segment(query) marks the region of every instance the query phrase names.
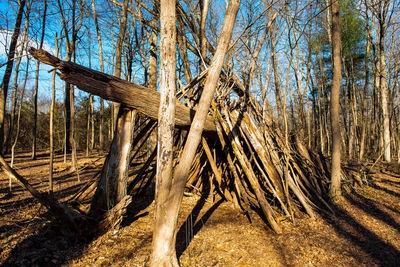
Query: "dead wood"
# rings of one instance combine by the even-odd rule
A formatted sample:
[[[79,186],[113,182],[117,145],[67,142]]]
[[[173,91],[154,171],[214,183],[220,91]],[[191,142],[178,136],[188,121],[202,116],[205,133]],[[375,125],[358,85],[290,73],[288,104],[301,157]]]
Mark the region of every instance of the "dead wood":
[[[60,78],[74,85],[87,92],[100,96],[104,99],[109,100],[123,104],[129,107],[137,109],[137,111],[155,120],[158,118],[158,110],[160,102],[160,93],[146,87],[135,84],[101,72],[96,71],[74,63],[61,60],[44,50],[38,50],[31,47],[29,51],[33,57],[41,62],[52,66],[61,71]],[[181,101],[176,101],[176,111],[175,115],[177,127],[188,128],[191,124],[192,119],[195,113],[195,110],[188,108]],[[210,132],[215,132],[215,126],[212,118],[209,116],[206,121],[204,130]]]

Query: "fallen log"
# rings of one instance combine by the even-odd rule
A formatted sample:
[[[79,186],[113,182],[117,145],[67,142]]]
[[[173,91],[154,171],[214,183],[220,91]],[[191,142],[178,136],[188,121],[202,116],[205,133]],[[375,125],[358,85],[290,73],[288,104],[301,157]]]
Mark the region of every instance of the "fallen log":
[[[121,79],[74,63],[64,61],[54,56],[42,49],[36,49],[31,47],[29,51],[32,56],[39,61],[54,67],[61,72],[59,75],[61,79],[66,81],[89,93],[97,95],[104,99],[120,103],[135,109],[139,112],[157,121],[160,98],[160,94],[156,91]],[[182,128],[189,128],[195,113],[195,110],[188,108],[181,101],[176,101],[176,126]],[[204,131],[209,132],[215,132],[216,128],[212,117],[208,116],[204,127]]]

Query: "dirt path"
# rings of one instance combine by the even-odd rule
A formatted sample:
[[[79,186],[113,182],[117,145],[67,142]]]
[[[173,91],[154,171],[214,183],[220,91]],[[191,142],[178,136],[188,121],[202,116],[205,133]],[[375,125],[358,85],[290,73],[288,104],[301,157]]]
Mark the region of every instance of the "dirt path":
[[[324,215],[314,220],[307,218],[298,219],[294,222],[282,221],[284,233],[278,236],[268,229],[255,213],[252,223],[243,215],[234,210],[229,203],[192,196],[185,197],[181,214],[177,250],[182,266],[400,266],[400,175],[389,173],[372,173],[368,178],[368,185],[350,194],[335,207],[335,215]],[[89,240],[84,243],[57,225],[39,215],[44,212],[19,186],[10,197],[7,192],[8,179],[0,174],[0,264],[7,266],[57,266],[61,265],[76,266],[143,266],[150,255],[153,219],[153,207],[150,196],[135,201],[137,209],[130,209],[123,228],[118,231],[112,231],[94,240]],[[39,188],[45,188],[48,171],[46,155],[31,163],[29,157],[19,158],[16,165],[20,173],[24,175]],[[71,177],[66,165],[59,158],[57,165],[57,184],[60,197],[68,195],[78,188],[75,175]],[[92,164],[96,157],[90,159],[81,159],[81,166],[87,166],[80,176],[83,181],[90,178],[100,167],[102,161]]]

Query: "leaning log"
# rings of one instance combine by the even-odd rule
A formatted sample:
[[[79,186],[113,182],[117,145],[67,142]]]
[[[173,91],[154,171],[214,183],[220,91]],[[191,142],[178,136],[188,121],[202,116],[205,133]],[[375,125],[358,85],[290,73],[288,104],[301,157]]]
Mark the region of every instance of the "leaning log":
[[[157,120],[160,100],[160,94],[157,92],[146,87],[130,82],[121,79],[74,63],[61,60],[42,49],[30,48],[29,52],[33,57],[41,62],[52,66],[61,72],[59,75],[61,79],[76,86],[82,90],[92,94],[98,95],[104,99],[124,104],[129,107],[134,108],[139,112],[153,119]],[[188,108],[181,101],[176,101],[176,126],[182,128],[189,128],[195,113],[195,110]],[[204,131],[209,132],[215,132],[216,130],[213,119],[210,115],[206,121]]]

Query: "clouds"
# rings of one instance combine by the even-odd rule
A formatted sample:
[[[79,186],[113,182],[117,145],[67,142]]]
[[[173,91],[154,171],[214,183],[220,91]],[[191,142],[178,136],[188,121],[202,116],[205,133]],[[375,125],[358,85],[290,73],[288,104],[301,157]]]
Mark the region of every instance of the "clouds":
[[[0,64],[4,63],[7,59],[8,51],[10,44],[13,32],[13,30],[6,29],[0,28]],[[27,47],[33,47],[38,48],[40,43],[35,39],[37,38],[30,36],[28,33],[27,40]],[[19,36],[17,44],[16,53],[18,53],[19,54],[21,50],[21,46],[24,38],[25,33],[22,32]],[[50,44],[45,41],[44,40],[43,47],[43,48],[53,54],[55,54],[55,49]],[[26,52],[23,53],[26,54]]]

